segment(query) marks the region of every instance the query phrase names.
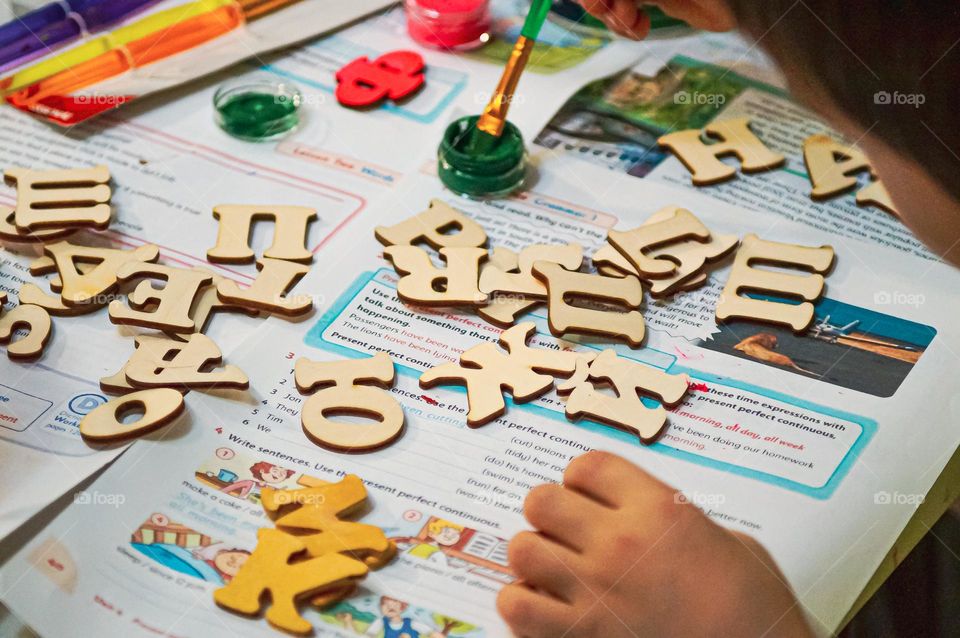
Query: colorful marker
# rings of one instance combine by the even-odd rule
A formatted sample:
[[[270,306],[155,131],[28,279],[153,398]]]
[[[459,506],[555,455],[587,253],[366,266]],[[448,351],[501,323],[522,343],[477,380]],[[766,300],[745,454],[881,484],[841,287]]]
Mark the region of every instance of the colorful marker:
[[[95,33],[122,21],[160,0],[67,0],[48,4],[0,26],[0,69],[8,68],[45,54],[49,51],[77,39],[86,33]]]
[[[68,71],[100,56],[122,48],[135,41],[157,33],[162,33],[181,22],[188,21],[193,18],[235,4],[234,0],[196,0],[196,1],[154,13],[142,19],[79,45],[63,53],[21,70],[0,81],[0,90],[9,93],[34,84],[57,74]]]
[[[53,74],[46,73],[52,68],[31,69],[13,77],[10,87],[20,88],[8,98],[16,106],[29,106],[53,95],[65,95],[198,46],[239,28],[245,23],[299,0],[199,0],[192,3],[160,12],[44,63],[51,65],[60,60],[60,69]]]

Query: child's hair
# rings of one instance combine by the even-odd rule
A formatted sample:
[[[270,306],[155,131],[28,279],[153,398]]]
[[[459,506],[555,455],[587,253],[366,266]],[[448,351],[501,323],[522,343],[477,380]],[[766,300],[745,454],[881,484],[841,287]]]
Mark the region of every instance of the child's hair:
[[[436,534],[441,533],[445,528],[450,528],[460,532],[464,530],[463,526],[441,519],[433,519],[428,525],[428,534]]]
[[[263,480],[263,474],[271,470],[277,466],[268,462],[261,461],[256,463],[250,467],[250,471],[253,477],[259,480]],[[288,478],[295,473],[293,470],[285,469],[284,471],[287,477]]]
[[[381,596],[380,601],[381,606],[385,602],[394,602],[399,604],[401,613],[409,607],[409,603],[400,600],[389,596]]]
[[[876,2],[824,0],[726,0],[743,30],[774,57],[789,77],[801,77],[825,94],[862,129],[920,165],[956,198],[960,198],[960,127],[956,122],[956,104],[950,97],[958,92],[960,72],[960,5],[950,2],[887,0]]]

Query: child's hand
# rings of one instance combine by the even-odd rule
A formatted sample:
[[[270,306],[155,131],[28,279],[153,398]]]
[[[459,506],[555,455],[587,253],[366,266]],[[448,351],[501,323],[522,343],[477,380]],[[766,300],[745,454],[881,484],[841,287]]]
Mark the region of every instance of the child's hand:
[[[750,538],[733,533],[713,523],[697,508],[684,502],[678,493],[622,458],[595,450],[573,460],[564,474],[564,485],[543,485],[531,490],[524,506],[527,519],[540,532],[521,532],[509,544],[509,564],[521,582],[506,586],[498,597],[498,610],[516,635],[526,638],[569,636],[734,636],[747,638],[762,636],[811,637],[796,600],[767,552]]]
[[[578,0],[584,9],[605,23],[607,27],[619,34],[632,39],[642,39],[648,34],[650,27],[650,20],[644,11],[640,0]],[[736,26],[733,16],[722,0],[662,0],[648,4],[655,4],[668,15],[683,20],[695,28],[713,31],[728,31]]]

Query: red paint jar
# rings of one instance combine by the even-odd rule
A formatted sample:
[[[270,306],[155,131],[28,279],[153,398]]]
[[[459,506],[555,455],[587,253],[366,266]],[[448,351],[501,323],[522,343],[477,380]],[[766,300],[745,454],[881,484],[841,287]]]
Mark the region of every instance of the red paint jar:
[[[489,40],[490,34],[489,0],[405,0],[408,31],[412,38],[421,45],[432,48],[448,50],[468,50],[481,46]]]

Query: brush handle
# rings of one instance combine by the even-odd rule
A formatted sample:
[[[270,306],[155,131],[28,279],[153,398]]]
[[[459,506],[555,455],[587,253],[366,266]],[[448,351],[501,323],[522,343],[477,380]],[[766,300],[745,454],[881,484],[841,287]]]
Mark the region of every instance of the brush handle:
[[[552,4],[551,0],[533,0],[521,30],[521,35],[527,39],[536,40],[550,10]]]
[[[536,41],[520,35],[507,61],[505,69],[492,98],[481,115],[477,123],[478,129],[491,135],[498,137],[502,134],[505,124],[509,107],[522,73]]]

